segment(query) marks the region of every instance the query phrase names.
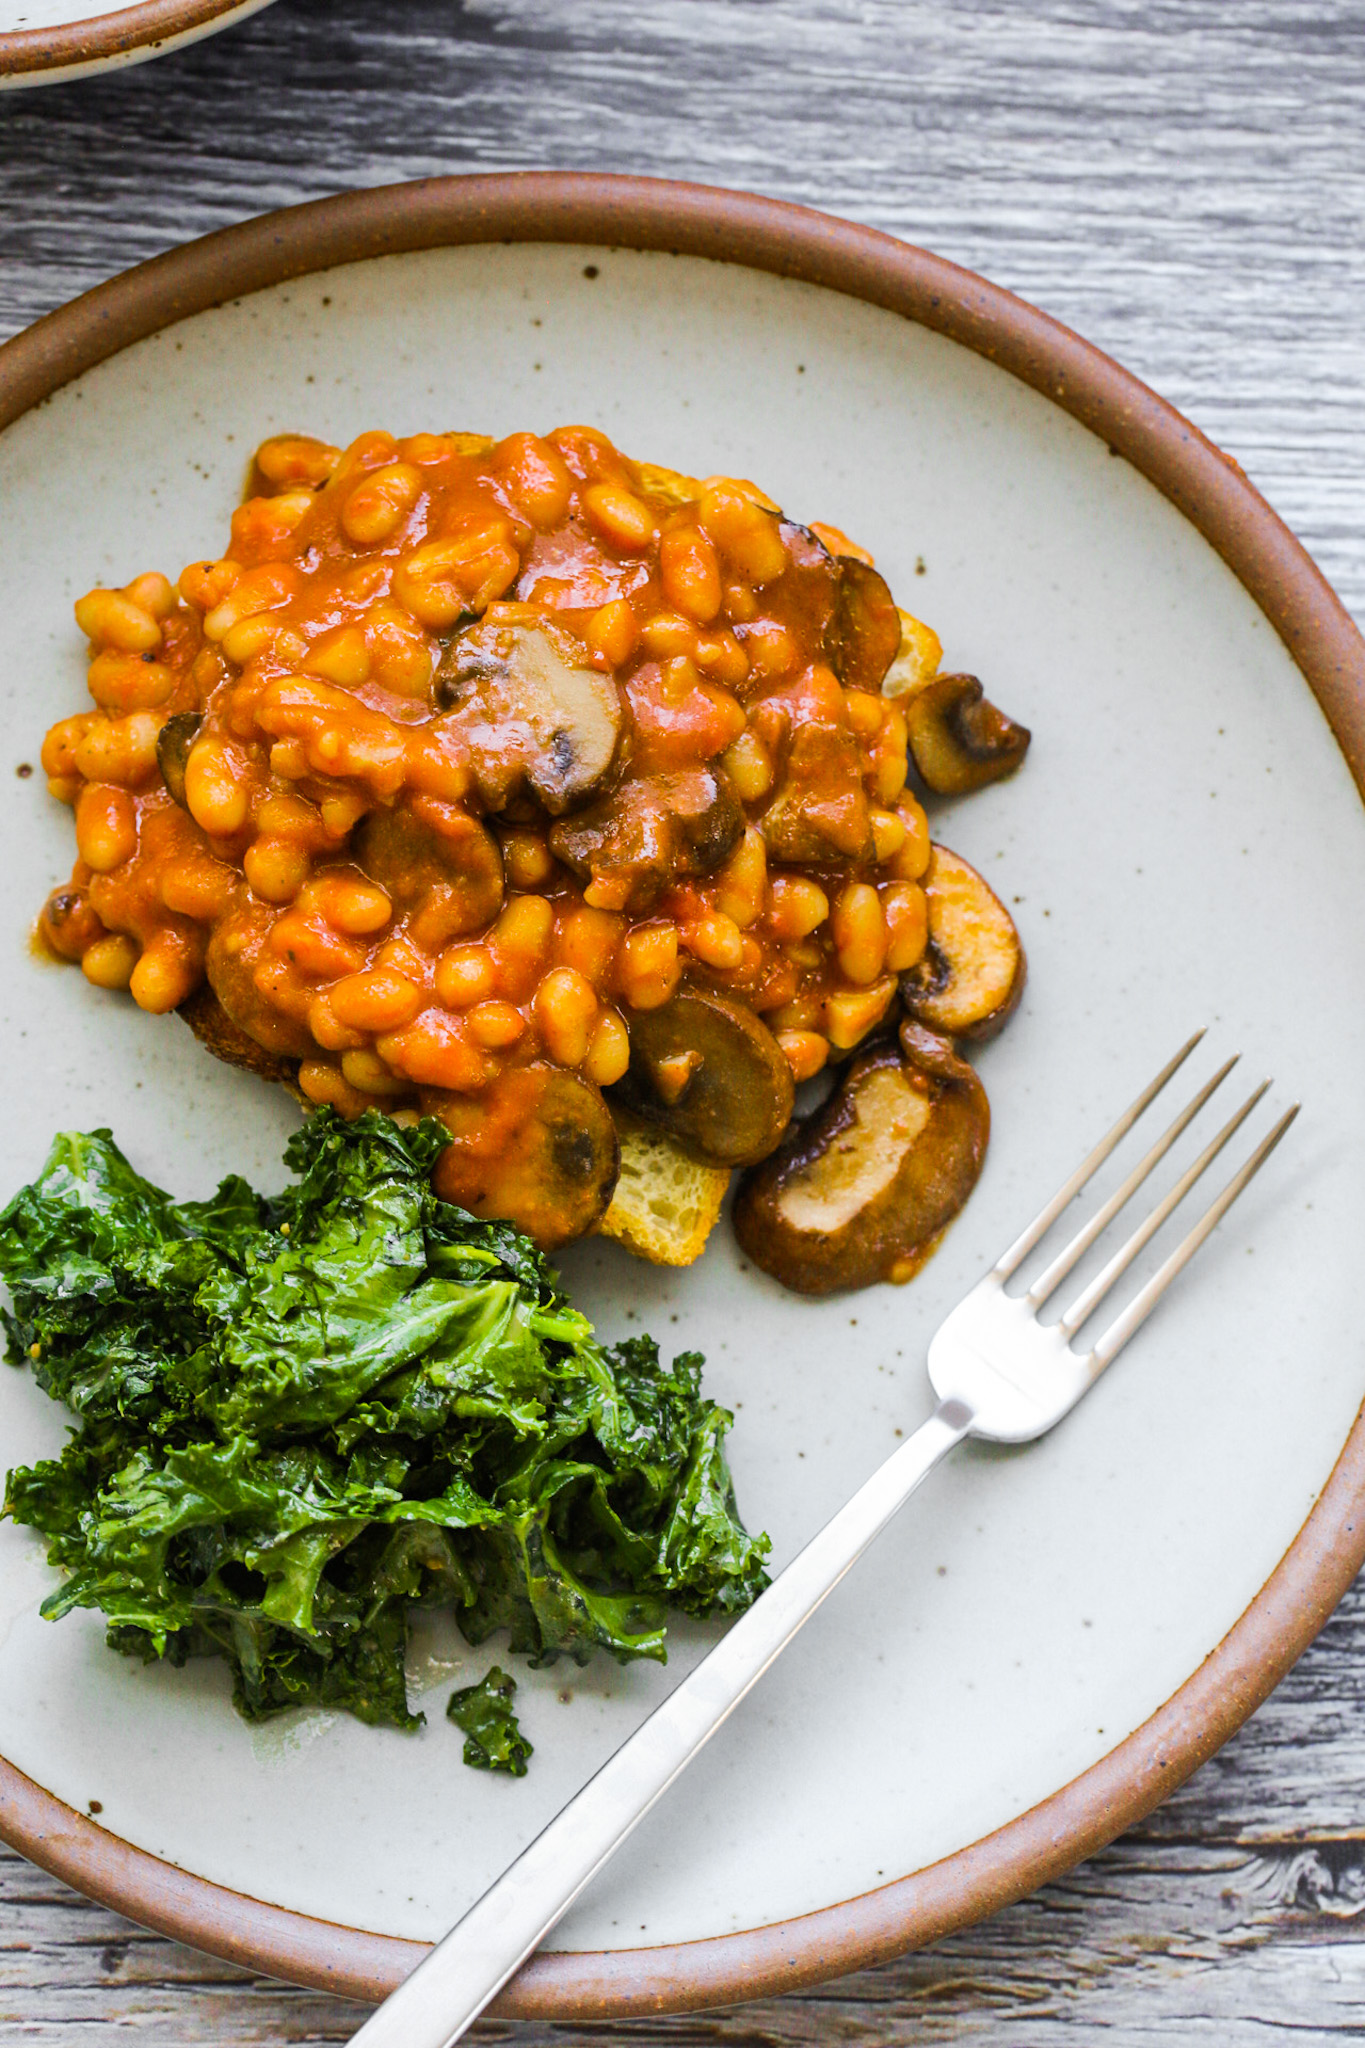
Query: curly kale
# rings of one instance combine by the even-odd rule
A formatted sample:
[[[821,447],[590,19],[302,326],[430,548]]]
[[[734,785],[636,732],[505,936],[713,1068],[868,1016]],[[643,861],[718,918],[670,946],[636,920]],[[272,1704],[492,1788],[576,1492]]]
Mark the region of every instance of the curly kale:
[[[495,1664],[478,1684],[453,1692],[447,1704],[447,1718],[466,1734],[462,1761],[472,1767],[524,1777],[534,1747],[522,1733],[512,1706],[517,1682]]]
[[[732,1417],[702,1396],[696,1353],[663,1366],[651,1338],[602,1347],[532,1243],[507,1225],[479,1221],[432,1194],[429,1168],[448,1136],[434,1120],[407,1129],[372,1111],[351,1124],[324,1110],[292,1137],[285,1155],[295,1183],[267,1199],[233,1176],[207,1201],[178,1203],[136,1173],[105,1131],[58,1136],[42,1174],[0,1213],[0,1274],[10,1290],[9,1353],[77,1422],[63,1455],[9,1474],[4,1513],[41,1531],[65,1580],[42,1609],[54,1619],[79,1606],[102,1610],[114,1648],[148,1658],[219,1654],[231,1664],[237,1706],[251,1720],[307,1703],[347,1709],[368,1722],[415,1727],[403,1676],[411,1608],[447,1606],[473,1645],[505,1627],[512,1649],[538,1664],[594,1651],[663,1659],[667,1604],[697,1615],[740,1612],[764,1588],[767,1538],[749,1538],[739,1521],[722,1442]]]

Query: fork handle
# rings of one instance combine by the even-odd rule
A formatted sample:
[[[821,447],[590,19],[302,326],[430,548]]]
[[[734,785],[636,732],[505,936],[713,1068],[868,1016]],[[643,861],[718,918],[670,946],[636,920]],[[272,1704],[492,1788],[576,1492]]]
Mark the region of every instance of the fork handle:
[[[353,2037],[354,2048],[450,2048],[542,1941],[587,1883],[711,1736],[930,1471],[970,1430],[974,1412],[961,1400],[948,1400],[885,1461],[727,1632],[723,1638],[517,1858]]]

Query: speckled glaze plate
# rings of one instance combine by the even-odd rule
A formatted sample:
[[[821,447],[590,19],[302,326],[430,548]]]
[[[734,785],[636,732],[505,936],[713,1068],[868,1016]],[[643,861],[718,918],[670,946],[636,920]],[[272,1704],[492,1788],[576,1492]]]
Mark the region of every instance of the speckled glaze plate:
[[[1018,1453],[969,1447],[923,1490],[499,2001],[504,2014],[586,2016],[714,2003],[809,1982],[930,1939],[1057,1874],[1149,1808],[1237,1727],[1323,1623],[1365,1550],[1356,1234],[1365,1174],[1365,816],[1353,772],[1365,756],[1365,648],[1318,572],[1236,469],[1149,391],[1065,330],[977,278],[866,230],[758,199],[643,181],[544,176],[454,180],[345,197],[236,228],[117,279],[0,350],[0,773],[6,778],[3,1191],[33,1173],[55,1128],[109,1122],[138,1165],[188,1194],[233,1168],[270,1184],[295,1106],[206,1058],[175,1018],[151,1019],[26,952],[29,919],[70,860],[70,819],[22,769],[51,719],[83,701],[82,649],[69,607],[83,588],[217,551],[251,446],[267,432],[600,424],[632,453],[688,471],[751,474],[795,515],[834,521],[873,549],[897,593],[1037,736],[1024,773],[934,820],[1013,905],[1033,962],[1023,1009],[978,1061],[996,1112],[991,1158],[970,1207],[915,1285],[812,1304],[745,1270],[723,1229],[696,1268],[674,1275],[589,1243],[563,1260],[570,1287],[611,1336],[642,1327],[708,1353],[708,1390],[737,1409],[732,1456],[743,1510],[784,1561],[931,1405],[921,1357],[935,1322],[1194,1024],[1211,1025],[1202,1072],[1235,1046],[1307,1105],[1293,1137],[1123,1363],[1050,1439]],[[0,1527],[0,1833],[63,1877],[153,1926],[280,1975],[373,1997],[392,1985],[705,1648],[707,1629],[680,1627],[672,1666],[519,1672],[536,1763],[521,1784],[465,1771],[441,1704],[488,1662],[437,1629],[415,1643],[412,1675],[430,1719],[414,1738],[313,1714],[253,1732],[235,1717],[220,1668],[141,1669],[107,1653],[97,1617],[38,1620],[51,1577],[28,1533]],[[54,1448],[61,1422],[26,1374],[0,1374],[0,1439],[7,1464]]]
[[[63,82],[161,55],[223,29],[270,4],[270,0],[137,0],[137,4],[100,5],[98,0],[13,0],[0,0],[0,89]]]

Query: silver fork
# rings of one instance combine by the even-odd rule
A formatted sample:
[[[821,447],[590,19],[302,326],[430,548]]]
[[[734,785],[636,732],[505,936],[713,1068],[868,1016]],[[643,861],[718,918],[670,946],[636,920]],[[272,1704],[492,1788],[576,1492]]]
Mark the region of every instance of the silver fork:
[[[946,1318],[929,1345],[928,1372],[939,1402],[933,1414],[859,1489],[695,1668],[486,1892],[352,2038],[364,2048],[450,2048],[545,1937],[589,1881],[725,1719],[930,1471],[966,1436],[1016,1444],[1041,1437],[1070,1411],[1122,1349],[1264,1162],[1297,1114],[1297,1103],[1280,1118],[1181,1242],[1087,1353],[1077,1353],[1071,1340],[1241,1125],[1271,1084],[1265,1081],[1252,1093],[1054,1325],[1042,1326],[1036,1314],[1164,1156],[1237,1062],[1230,1059],[1195,1095],[1112,1195],[1043,1270],[1025,1295],[1007,1295],[1005,1284],[1151,1104],[1205,1034],[1200,1030],[1167,1064],[994,1266]]]

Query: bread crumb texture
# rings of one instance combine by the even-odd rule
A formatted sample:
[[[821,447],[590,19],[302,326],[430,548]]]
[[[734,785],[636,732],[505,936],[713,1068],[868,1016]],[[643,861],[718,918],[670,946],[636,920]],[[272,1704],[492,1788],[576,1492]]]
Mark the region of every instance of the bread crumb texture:
[[[729,1170],[696,1162],[664,1133],[641,1126],[621,1126],[621,1170],[613,1198],[600,1226],[601,1234],[623,1244],[628,1250],[659,1265],[684,1266],[693,1263],[700,1255],[717,1220],[730,1179]]]

